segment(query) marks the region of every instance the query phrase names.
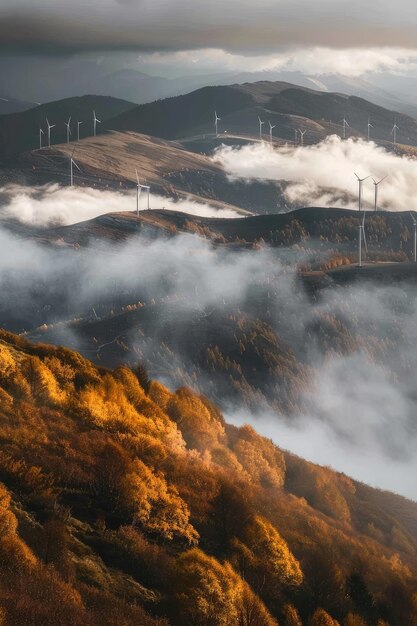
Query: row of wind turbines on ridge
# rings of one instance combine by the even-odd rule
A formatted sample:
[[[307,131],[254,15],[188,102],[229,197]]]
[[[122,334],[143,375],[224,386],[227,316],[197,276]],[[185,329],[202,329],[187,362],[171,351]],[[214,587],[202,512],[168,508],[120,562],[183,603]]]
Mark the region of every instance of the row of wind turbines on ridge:
[[[56,124],[50,124],[47,116],[46,119],[47,144],[47,148],[51,146],[51,130],[56,127]],[[65,123],[66,129],[67,143],[70,143],[72,134],[71,127],[71,115]],[[93,112],[93,136],[96,136],[97,124],[102,122],[96,116],[94,109]],[[46,132],[39,126],[39,149],[42,149],[42,137]],[[85,122],[77,120],[77,141],[81,140],[80,139],[80,126]]]
[[[308,130],[306,129],[295,128],[294,131],[294,144],[298,144],[298,136],[300,140],[299,143],[302,147],[304,144],[304,136]],[[345,116],[339,123],[342,125],[342,133],[343,139],[346,139],[346,130],[351,127]],[[393,144],[396,145],[397,141],[397,132],[399,129],[395,117],[393,126],[391,130],[391,134],[393,137]],[[273,129],[277,126],[272,124],[270,120],[268,120],[269,128],[269,140],[272,146],[273,142]],[[371,129],[375,127],[372,125],[370,117],[368,117],[367,130],[367,138],[369,142],[371,139]],[[263,133],[262,128],[265,123],[258,115],[259,131],[259,137],[262,142],[263,139]],[[216,110],[214,116],[215,135],[218,137],[218,122],[222,120],[217,114]]]

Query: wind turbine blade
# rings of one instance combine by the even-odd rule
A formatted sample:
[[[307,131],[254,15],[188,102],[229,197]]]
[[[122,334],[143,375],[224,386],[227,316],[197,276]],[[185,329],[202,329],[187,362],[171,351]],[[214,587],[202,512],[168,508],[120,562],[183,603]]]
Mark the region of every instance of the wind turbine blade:
[[[75,161],[71,159],[73,164],[79,171],[81,171],[79,167]]]
[[[139,187],[140,185],[139,179],[138,175],[138,172],[136,168],[135,168],[137,183]]]

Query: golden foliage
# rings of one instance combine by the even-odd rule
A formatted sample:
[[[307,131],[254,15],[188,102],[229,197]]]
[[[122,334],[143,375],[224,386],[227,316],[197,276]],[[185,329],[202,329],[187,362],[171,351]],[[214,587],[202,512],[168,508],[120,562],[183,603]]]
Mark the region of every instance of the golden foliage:
[[[242,540],[235,539],[233,544],[237,561],[246,577],[255,573],[260,574],[266,570],[268,574],[268,585],[279,593],[281,586],[300,586],[303,580],[303,576],[300,565],[290,550],[287,544],[270,522],[260,516],[255,516],[245,527]]]
[[[182,500],[174,486],[167,484],[162,474],[155,474],[141,460],[137,460],[131,464],[131,470],[125,477],[123,485],[126,499],[132,510],[134,523],[139,522],[145,530],[168,539],[181,538],[192,544],[196,543],[198,539],[198,533],[189,522],[189,510],[187,504]]]
[[[313,615],[309,621],[309,626],[340,626],[338,621],[334,619],[324,610],[320,608],[315,611]]]

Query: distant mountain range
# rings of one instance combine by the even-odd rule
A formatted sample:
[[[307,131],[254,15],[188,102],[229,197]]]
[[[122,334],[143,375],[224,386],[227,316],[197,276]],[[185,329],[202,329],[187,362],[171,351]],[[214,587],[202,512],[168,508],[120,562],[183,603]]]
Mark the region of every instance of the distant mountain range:
[[[417,79],[412,77],[392,74],[388,72],[368,73],[365,78],[331,74],[310,75],[299,71],[289,71],[219,72],[207,74],[191,74],[169,78],[151,75],[128,65],[109,63],[104,59],[94,62],[77,58],[55,59],[15,59],[0,59],[0,83],[3,91],[16,99],[32,102],[44,102],[62,99],[76,95],[94,94],[115,97],[141,104],[168,97],[181,95],[206,86],[217,86],[259,81],[286,82],[326,92],[338,92],[361,97],[384,107],[417,117],[417,107],[414,103]],[[27,82],[28,72],[34,79]]]
[[[35,107],[38,103],[26,101],[8,97],[2,94],[0,97],[0,115],[22,112]]]

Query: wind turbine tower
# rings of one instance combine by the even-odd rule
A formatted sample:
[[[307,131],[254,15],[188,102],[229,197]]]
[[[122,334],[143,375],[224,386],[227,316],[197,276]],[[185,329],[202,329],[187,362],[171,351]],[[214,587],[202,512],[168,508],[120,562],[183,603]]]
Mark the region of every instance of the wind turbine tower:
[[[276,125],[272,125],[270,119],[269,121],[269,128],[270,140],[270,144],[273,145],[273,134],[272,132]]]
[[[65,125],[67,129],[67,144],[70,143],[71,129],[70,125],[71,121],[71,115],[68,120],[68,122],[65,122]]]
[[[141,186],[139,181],[138,172],[136,168],[135,172],[136,172],[137,185],[136,204],[136,213],[138,217],[139,215],[139,201],[141,190]]]
[[[48,147],[50,147],[51,143],[51,129],[55,127],[55,124],[51,125],[49,122],[47,116],[46,118],[47,127],[48,139]]]
[[[358,257],[359,267],[362,267],[362,239],[367,253],[367,246],[365,234],[365,212],[363,211],[362,221],[361,219],[362,205],[362,192],[363,182],[369,178],[368,176],[361,179],[355,172],[355,175],[358,181],[359,188],[358,201],[359,216],[358,249]]]
[[[397,141],[397,130],[399,130],[399,128],[397,124],[396,123],[396,118],[394,121],[394,124],[391,131],[391,134],[393,134],[393,142],[394,146],[396,145]]]
[[[258,115],[259,125],[259,134],[261,142],[262,140],[262,127],[264,123],[264,120],[263,122],[259,116]]]
[[[410,215],[413,223],[414,231],[414,240],[413,257],[414,263],[417,263],[417,222],[413,214],[410,211]]]
[[[370,129],[374,127],[373,126],[370,121],[370,117],[368,117],[367,131],[367,135],[368,143],[370,140],[370,136],[371,132]]]
[[[217,112],[215,110],[215,119],[214,123],[215,127],[215,134],[217,138],[218,136],[218,122],[221,121],[221,118],[217,116]]]
[[[93,112],[93,132],[94,138],[96,135],[96,127],[97,123],[101,123],[101,119],[100,121],[96,116],[94,109]]]
[[[70,186],[73,186],[73,166],[74,166],[80,171],[81,171],[79,167],[75,161],[73,160],[73,156],[75,151],[75,147],[70,158]]]
[[[306,132],[306,130],[303,130],[303,132],[300,128],[299,130],[300,136],[300,145],[303,146],[304,144],[304,136]]]
[[[84,122],[82,121],[77,121],[77,139],[78,143],[80,139],[80,125]]]
[[[136,212],[138,216],[139,214],[139,200],[141,191],[143,190],[147,191],[147,208],[149,211],[150,207],[150,186],[148,185],[142,185],[139,180],[137,169],[136,168],[137,188],[137,193]]]
[[[346,117],[344,117],[342,121],[343,127],[343,138],[345,141],[346,137],[346,130],[347,128],[351,128],[347,120],[346,121]]]
[[[375,179],[373,179],[374,189],[375,190],[374,197],[374,210],[377,211],[378,209],[378,190],[379,184],[383,182],[387,177],[386,175],[385,177],[384,177],[378,181],[375,181]]]

